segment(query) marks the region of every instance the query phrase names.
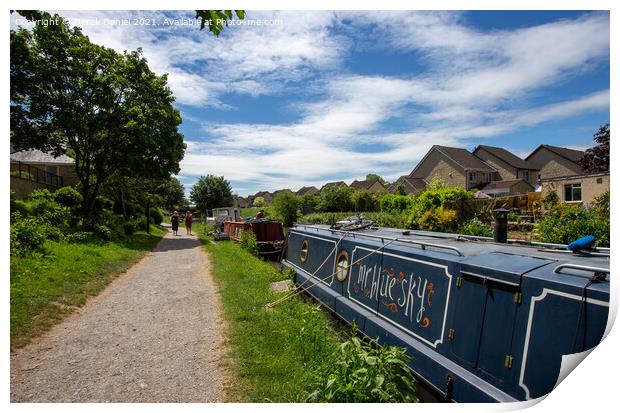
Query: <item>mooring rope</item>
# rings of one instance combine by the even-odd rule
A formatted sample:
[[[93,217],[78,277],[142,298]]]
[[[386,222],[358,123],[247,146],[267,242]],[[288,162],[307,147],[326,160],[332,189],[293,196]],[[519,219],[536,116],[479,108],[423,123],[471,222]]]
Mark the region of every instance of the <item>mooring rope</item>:
[[[289,299],[301,293],[306,291],[310,288],[317,284],[319,281],[323,281],[330,277],[336,276],[338,270],[337,269],[332,273],[323,278],[314,277],[316,273],[320,269],[331,255],[331,252],[324,261],[319,268],[312,273],[308,279],[298,286],[291,292],[277,300],[273,302],[266,304],[266,308],[272,308],[276,305]],[[354,264],[362,261],[371,255],[376,253],[390,244],[400,239],[394,238],[379,247],[353,262],[346,266],[347,272]],[[338,244],[349,234],[344,234],[340,239],[332,251],[335,254]],[[301,288],[304,284],[313,279],[311,278],[316,278],[315,282],[307,287]]]

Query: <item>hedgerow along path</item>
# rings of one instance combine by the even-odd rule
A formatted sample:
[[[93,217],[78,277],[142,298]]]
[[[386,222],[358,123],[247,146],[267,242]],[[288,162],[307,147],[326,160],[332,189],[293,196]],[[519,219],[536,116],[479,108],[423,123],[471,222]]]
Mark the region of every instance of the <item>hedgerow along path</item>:
[[[112,283],[98,296],[90,300],[72,315],[26,347],[16,350],[11,356],[11,402],[212,402],[223,401],[226,372],[223,366],[223,328],[217,294],[209,272],[210,268],[206,254],[195,236],[173,236],[169,232],[151,253]]]

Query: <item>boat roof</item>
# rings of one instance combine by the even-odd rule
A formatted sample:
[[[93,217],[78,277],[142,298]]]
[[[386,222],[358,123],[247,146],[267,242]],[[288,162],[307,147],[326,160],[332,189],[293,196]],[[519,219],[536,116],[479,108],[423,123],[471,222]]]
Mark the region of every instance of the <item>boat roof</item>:
[[[564,245],[511,240],[507,243],[495,243],[492,238],[486,237],[464,236],[466,235],[400,229],[383,227],[376,227],[354,231],[342,231],[330,229],[329,225],[308,225],[300,224],[290,230],[298,229],[326,233],[331,233],[335,236],[339,237],[346,233],[353,237],[365,236],[371,238],[397,239],[403,241],[394,241],[396,245],[411,242],[427,245],[432,250],[444,248],[453,251],[456,256],[457,249],[463,257],[473,257],[490,252],[494,252],[567,262],[571,264],[596,267],[610,269],[610,256],[587,255],[571,253]],[[609,248],[598,248],[599,253],[609,254]]]

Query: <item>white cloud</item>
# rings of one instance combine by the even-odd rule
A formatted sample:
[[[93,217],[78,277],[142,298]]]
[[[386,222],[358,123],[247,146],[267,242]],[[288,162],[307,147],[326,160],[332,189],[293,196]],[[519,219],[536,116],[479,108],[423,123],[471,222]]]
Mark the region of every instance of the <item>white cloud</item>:
[[[372,171],[393,179],[411,170],[432,144],[464,146],[481,138],[491,138],[527,127],[595,111],[605,111],[609,106],[609,90],[599,90],[560,101],[545,91],[609,62],[609,13],[589,13],[581,17],[512,30],[480,31],[469,24],[466,14],[458,12],[248,12],[248,18],[282,20],[279,26],[237,26],[226,29],[219,39],[194,27],[169,28],[82,26],[93,41],[120,50],[142,47],[151,67],[158,73],[169,72],[169,83],[179,102],[191,106],[230,109],[226,94],[235,93],[252,96],[297,94],[287,98],[289,109],[300,114],[296,120],[274,125],[269,123],[212,122],[204,126],[204,141],[190,141],[180,173],[187,180],[208,173],[222,175],[236,183],[238,192],[252,193],[260,189],[297,188],[303,185],[321,185],[328,180],[339,179],[350,181]],[[390,53],[416,52],[415,74],[397,76],[361,75],[343,64],[353,49]],[[63,17],[179,17],[182,12],[62,12]],[[407,72],[408,59],[401,64]],[[364,145],[374,148],[369,154]],[[305,101],[308,94],[315,100]]]

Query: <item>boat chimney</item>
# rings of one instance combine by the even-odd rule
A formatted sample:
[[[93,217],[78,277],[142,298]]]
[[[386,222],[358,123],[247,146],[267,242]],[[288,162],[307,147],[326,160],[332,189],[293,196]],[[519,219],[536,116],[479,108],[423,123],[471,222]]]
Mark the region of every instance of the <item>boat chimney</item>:
[[[493,229],[493,238],[495,242],[502,243],[507,243],[507,221],[508,223],[507,215],[509,211],[508,209],[500,208],[494,210],[495,216],[494,224]]]

